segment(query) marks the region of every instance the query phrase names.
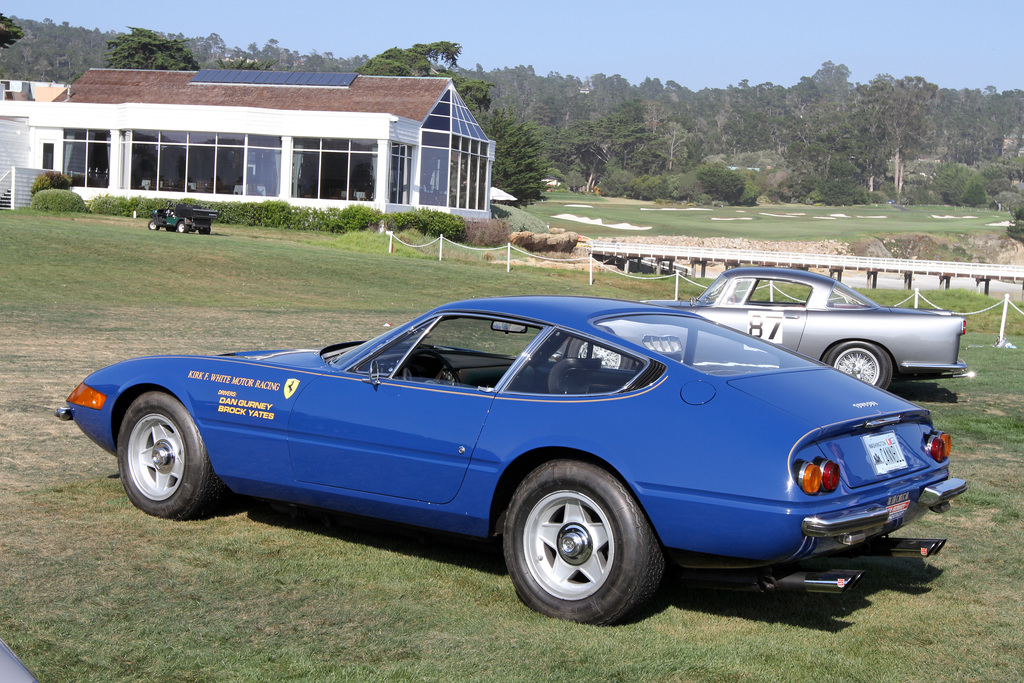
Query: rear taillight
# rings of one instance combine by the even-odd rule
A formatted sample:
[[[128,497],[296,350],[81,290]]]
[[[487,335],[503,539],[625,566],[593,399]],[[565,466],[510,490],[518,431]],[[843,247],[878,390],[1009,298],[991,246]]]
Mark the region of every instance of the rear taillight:
[[[838,487],[840,476],[840,469],[838,464],[828,459],[818,463],[822,473],[822,489],[827,492],[832,492]]]
[[[950,434],[942,432],[937,432],[932,434],[928,437],[925,445],[925,449],[934,461],[940,463],[944,461],[950,456],[952,443]]]
[[[794,465],[794,477],[801,490],[808,494],[813,495],[823,492],[831,492],[838,488],[840,477],[840,468],[838,464],[825,458],[820,458],[813,462],[797,461]]]
[[[961,332],[961,336],[965,335],[967,331],[967,323],[966,318],[962,318]]]

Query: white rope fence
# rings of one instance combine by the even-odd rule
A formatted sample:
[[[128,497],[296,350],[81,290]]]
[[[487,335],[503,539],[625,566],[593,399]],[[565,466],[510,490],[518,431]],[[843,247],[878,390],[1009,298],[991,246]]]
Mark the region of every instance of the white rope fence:
[[[419,245],[411,244],[403,241],[392,232],[388,231],[388,253],[394,253],[394,243],[396,242],[410,248],[421,250],[436,243],[438,247],[438,261],[443,260],[445,243],[466,250],[480,252],[505,250],[506,254],[506,272],[510,272],[513,251],[528,258],[544,261],[564,263],[575,263],[588,262],[589,284],[594,285],[594,264],[601,270],[631,279],[644,280],[660,280],[675,278],[675,300],[679,300],[679,289],[681,280],[698,287],[703,285],[683,275],[678,271],[665,275],[634,275],[610,266],[590,255],[576,258],[557,258],[541,256],[524,250],[509,243],[502,247],[481,248],[473,247],[449,240],[442,235],[429,242]],[[1004,300],[986,308],[976,311],[956,314],[966,316],[984,313],[999,306],[1003,307],[999,338],[995,346],[999,347],[1008,346],[1005,337],[1005,329],[1008,310],[1011,308],[1024,317],[1024,312],[1010,300],[1010,294],[1004,294]],[[893,306],[900,307],[913,299],[913,308],[918,309],[922,301],[934,309],[943,310],[922,295],[919,288],[915,288],[914,294]],[[796,300],[783,291],[775,289],[786,298]]]

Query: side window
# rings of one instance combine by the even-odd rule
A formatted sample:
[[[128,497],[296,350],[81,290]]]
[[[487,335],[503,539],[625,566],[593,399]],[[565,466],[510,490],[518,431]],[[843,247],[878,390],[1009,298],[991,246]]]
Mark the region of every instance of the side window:
[[[644,361],[604,346],[594,341],[558,330],[541,343],[530,359],[520,370],[509,384],[507,391],[514,393],[557,395],[578,395],[615,393],[627,387],[645,367]]]
[[[778,305],[805,306],[813,289],[808,285],[782,280],[762,279],[757,282],[757,286],[748,298],[748,303],[763,305]]]
[[[531,343],[540,331],[538,326],[483,317],[465,316],[449,316],[439,320],[424,333],[425,325],[411,332],[354,370],[367,373],[373,360],[378,361],[382,376],[407,381],[454,386],[463,386],[492,390],[527,346]]]
[[[743,278],[735,280],[732,292],[723,299],[719,301],[719,305],[736,305],[744,303],[747,297],[748,293],[753,287],[755,279]]]

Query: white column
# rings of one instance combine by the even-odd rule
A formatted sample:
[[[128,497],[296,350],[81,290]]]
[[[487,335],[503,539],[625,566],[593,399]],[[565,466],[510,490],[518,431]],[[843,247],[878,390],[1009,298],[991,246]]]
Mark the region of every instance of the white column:
[[[278,199],[286,200],[290,197],[291,189],[293,154],[293,136],[282,136],[281,161],[280,167],[279,190]]]
[[[110,129],[110,148],[108,154],[109,173],[108,176],[108,189],[120,189],[122,186],[122,160],[124,159],[122,134],[120,130],[114,129]]]
[[[390,153],[390,140],[384,139],[379,139],[378,142],[374,200],[374,203],[384,211],[389,201],[389,175]]]

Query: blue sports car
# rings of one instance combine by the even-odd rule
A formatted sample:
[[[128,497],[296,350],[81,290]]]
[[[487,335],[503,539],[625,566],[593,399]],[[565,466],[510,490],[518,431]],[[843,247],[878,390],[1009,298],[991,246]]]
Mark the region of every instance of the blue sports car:
[[[948,475],[949,436],[933,427],[927,410],[800,355],[682,311],[642,303],[574,297],[527,296],[464,301],[444,305],[375,339],[306,350],[246,352],[217,356],[157,356],[127,360],[91,374],[71,394],[57,416],[74,421],[96,443],[117,456],[122,483],[131,502],[149,514],[172,519],[194,518],[210,512],[226,490],[273,502],[367,517],[476,538],[501,537],[509,573],[519,596],[531,608],[551,616],[600,625],[620,622],[633,614],[656,592],[668,560],[680,565],[682,579],[698,585],[760,590],[840,592],[855,585],[863,572],[849,569],[803,571],[799,561],[833,555],[931,556],[942,548],[945,539],[898,539],[889,535],[931,510],[942,513],[967,484]]]

